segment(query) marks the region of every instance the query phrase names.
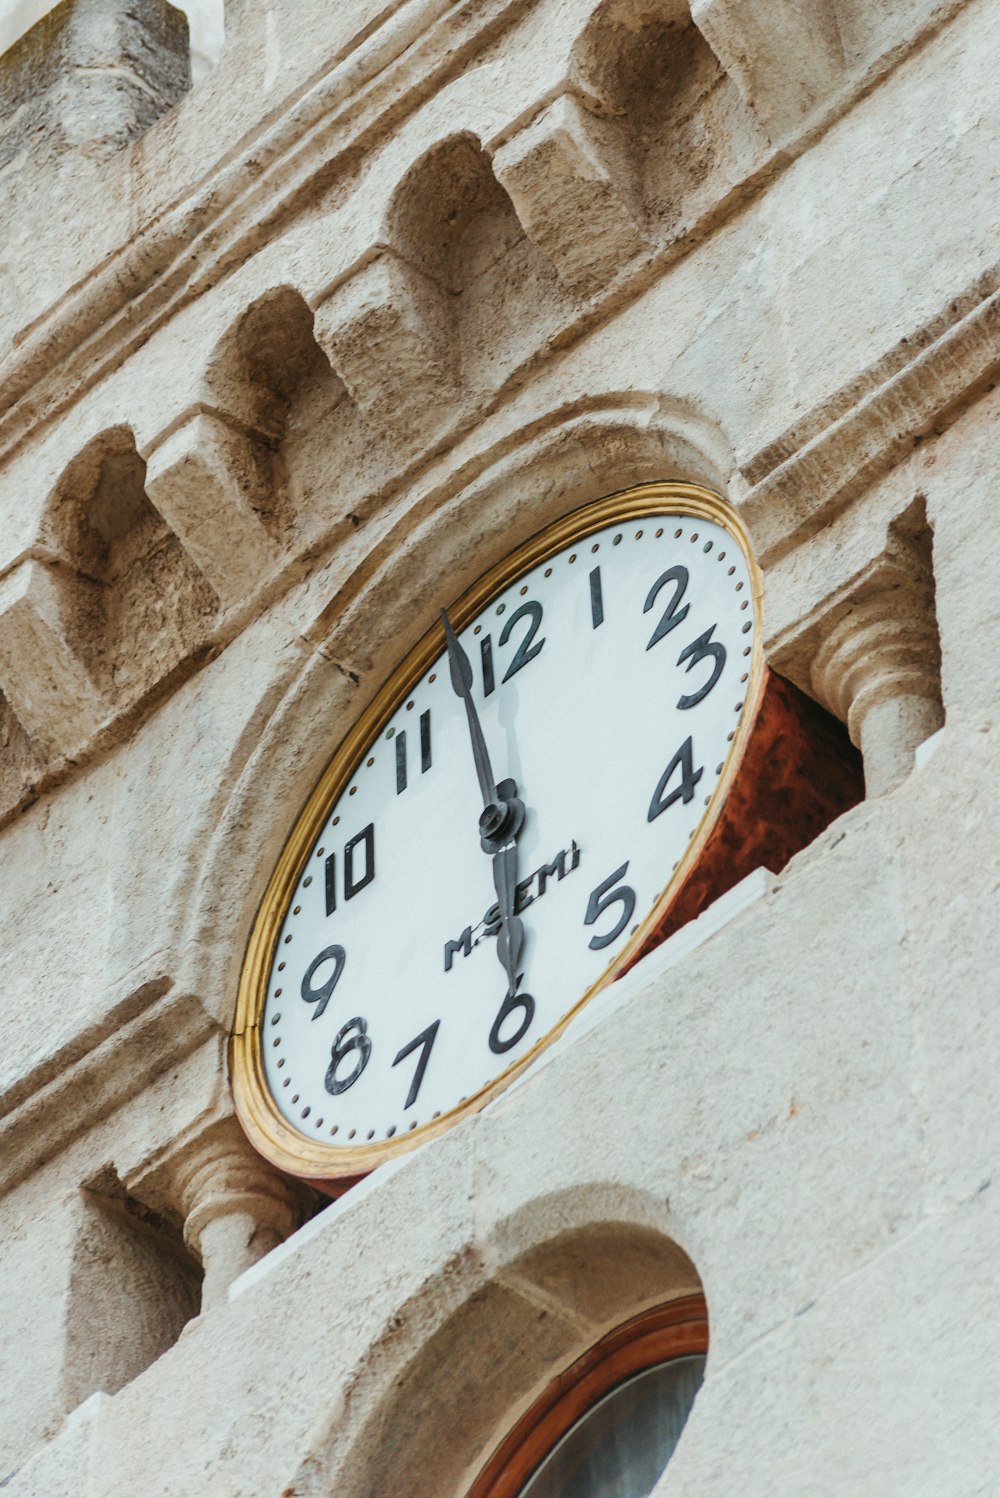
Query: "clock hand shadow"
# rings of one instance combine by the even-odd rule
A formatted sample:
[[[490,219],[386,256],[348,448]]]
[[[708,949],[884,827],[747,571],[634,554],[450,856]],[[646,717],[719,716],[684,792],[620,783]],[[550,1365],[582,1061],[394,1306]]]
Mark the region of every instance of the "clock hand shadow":
[[[497,709],[497,721],[503,733],[503,753],[496,755],[502,768],[497,770],[502,778],[510,777],[514,779],[519,789],[519,793],[523,794],[523,768],[516,728],[520,694],[518,687],[513,684],[507,684],[499,694]]]

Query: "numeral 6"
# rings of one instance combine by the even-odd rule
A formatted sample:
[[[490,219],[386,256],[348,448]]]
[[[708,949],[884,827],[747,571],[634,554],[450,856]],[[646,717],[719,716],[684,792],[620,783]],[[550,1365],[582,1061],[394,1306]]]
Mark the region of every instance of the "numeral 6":
[[[535,1002],[533,997],[525,992],[513,995],[508,994],[503,1002],[491,1029],[488,1042],[491,1051],[495,1054],[502,1054],[514,1047],[525,1035],[532,1022],[535,1012]],[[522,1012],[522,1018],[513,1032],[503,1039],[500,1034],[501,1027],[507,1018],[519,1008]]]

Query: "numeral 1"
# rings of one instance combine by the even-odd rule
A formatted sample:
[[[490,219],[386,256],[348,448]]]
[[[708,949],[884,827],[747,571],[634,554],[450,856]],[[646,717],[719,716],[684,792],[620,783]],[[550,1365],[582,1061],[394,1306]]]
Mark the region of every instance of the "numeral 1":
[[[495,689],[495,683],[492,640],[490,635],[485,635],[481,642],[481,653],[484,697],[491,695]]]
[[[598,627],[604,622],[604,608],[600,567],[595,567],[591,572],[589,577],[590,587],[590,597],[593,629]]]

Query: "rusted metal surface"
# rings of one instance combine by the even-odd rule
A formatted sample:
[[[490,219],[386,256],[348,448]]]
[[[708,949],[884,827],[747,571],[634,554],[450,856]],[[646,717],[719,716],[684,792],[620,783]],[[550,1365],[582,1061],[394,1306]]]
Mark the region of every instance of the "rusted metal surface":
[[[760,865],[777,873],[836,818],[864,798],[863,764],[843,725],[785,679],[766,669],[757,714],[721,813],[711,829],[697,863],[637,956],[644,955],[702,912],[711,903]]]

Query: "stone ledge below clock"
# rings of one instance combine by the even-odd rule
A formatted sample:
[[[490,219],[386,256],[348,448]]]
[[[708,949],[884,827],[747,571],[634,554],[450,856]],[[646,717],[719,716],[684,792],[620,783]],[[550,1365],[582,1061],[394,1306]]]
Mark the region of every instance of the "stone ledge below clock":
[[[533,1080],[570,1047],[616,1011],[734,921],[771,894],[777,883],[777,876],[761,866],[714,902],[698,917],[637,963],[628,973],[590,1001],[564,1034],[541,1055],[537,1062],[482,1111],[487,1114],[503,1106],[505,1098],[529,1080]],[[233,1301],[295,1256],[314,1238],[360,1206],[393,1175],[413,1162],[420,1153],[416,1151],[396,1157],[379,1167],[234,1280],[229,1287],[228,1298]]]

